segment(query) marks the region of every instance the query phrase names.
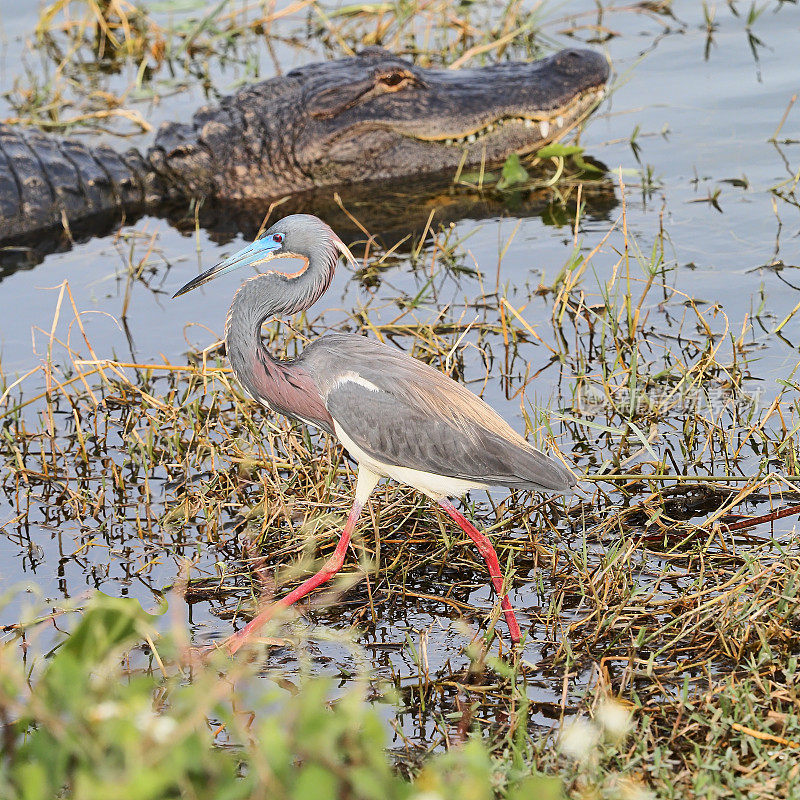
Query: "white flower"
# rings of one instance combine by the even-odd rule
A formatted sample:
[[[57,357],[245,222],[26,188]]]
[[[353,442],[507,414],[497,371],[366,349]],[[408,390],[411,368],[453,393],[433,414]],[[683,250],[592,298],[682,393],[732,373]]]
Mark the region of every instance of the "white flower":
[[[154,742],[162,744],[167,742],[178,727],[176,721],[170,717],[166,716],[158,715],[149,710],[139,712],[136,716],[135,721],[136,727],[144,734],[151,738]]]
[[[171,738],[178,726],[176,721],[173,718],[164,716],[156,716],[150,730],[150,734],[153,740],[159,743],[164,744]]]
[[[640,784],[638,785],[629,785],[623,789],[623,794],[624,800],[656,800],[655,794],[650,789]]]
[[[97,704],[90,712],[89,717],[94,721],[102,721],[119,716],[120,714],[120,706],[116,703],[107,701]]]
[[[631,714],[628,708],[618,701],[612,699],[608,699],[600,703],[595,714],[595,721],[603,730],[610,739],[614,741],[619,741],[625,737],[629,730],[631,725]]]
[[[564,726],[559,737],[558,744],[562,752],[569,756],[579,760],[585,759],[599,742],[601,735],[600,730],[590,722],[583,718],[576,718]]]
[[[611,796],[624,800],[656,800],[655,794],[643,784],[637,780],[621,776],[615,776],[607,787],[611,790]]]

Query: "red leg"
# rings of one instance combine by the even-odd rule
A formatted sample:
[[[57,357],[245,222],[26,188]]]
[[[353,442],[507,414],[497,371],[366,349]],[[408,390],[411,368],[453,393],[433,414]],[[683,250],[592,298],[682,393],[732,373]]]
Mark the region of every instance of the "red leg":
[[[341,569],[350,540],[363,506],[359,501],[355,501],[335,550],[321,570],[283,598],[272,604],[262,611],[242,629],[227,639],[225,644],[230,654],[233,654],[273,617],[277,609],[290,606],[326,582]]]
[[[521,640],[521,632],[512,607],[507,595],[503,593],[502,576],[497,555],[489,539],[479,531],[444,497],[438,502],[446,512],[473,541],[486,562],[492,582],[496,592],[501,598],[501,603],[512,641],[516,644]]]

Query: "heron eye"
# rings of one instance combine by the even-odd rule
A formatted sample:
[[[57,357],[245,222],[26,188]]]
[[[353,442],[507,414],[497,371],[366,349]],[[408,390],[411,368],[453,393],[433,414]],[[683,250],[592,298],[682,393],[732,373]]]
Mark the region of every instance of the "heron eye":
[[[283,240],[283,235],[279,233],[277,233],[272,236],[274,242],[281,243]]]

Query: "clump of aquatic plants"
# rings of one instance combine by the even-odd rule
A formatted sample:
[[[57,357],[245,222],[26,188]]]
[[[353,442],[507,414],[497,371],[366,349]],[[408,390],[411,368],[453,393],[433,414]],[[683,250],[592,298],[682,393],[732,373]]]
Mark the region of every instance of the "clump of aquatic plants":
[[[79,613],[53,612],[16,628],[25,641],[23,661],[18,638],[0,644],[0,717],[3,727],[3,747],[0,759],[0,794],[7,800],[51,800],[56,797],[95,800],[119,797],[129,800],[165,800],[179,797],[194,800],[299,800],[340,797],[355,800],[401,800],[426,797],[460,797],[489,800],[499,791],[511,800],[533,797],[556,800],[563,796],[560,780],[533,773],[529,766],[494,756],[477,737],[431,760],[410,780],[393,768],[385,753],[386,729],[375,706],[365,701],[364,684],[340,692],[329,679],[309,678],[289,685],[277,674],[259,672],[259,664],[245,658],[232,661],[222,652],[194,653],[178,629],[158,635],[156,618],[144,612],[135,599],[115,599],[96,593]]]

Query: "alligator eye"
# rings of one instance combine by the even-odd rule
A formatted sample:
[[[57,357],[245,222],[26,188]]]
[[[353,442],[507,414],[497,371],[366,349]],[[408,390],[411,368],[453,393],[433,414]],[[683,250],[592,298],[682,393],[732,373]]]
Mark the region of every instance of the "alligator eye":
[[[401,70],[396,70],[377,76],[377,82],[384,86],[388,91],[396,91],[403,88],[414,79],[412,74]]]

